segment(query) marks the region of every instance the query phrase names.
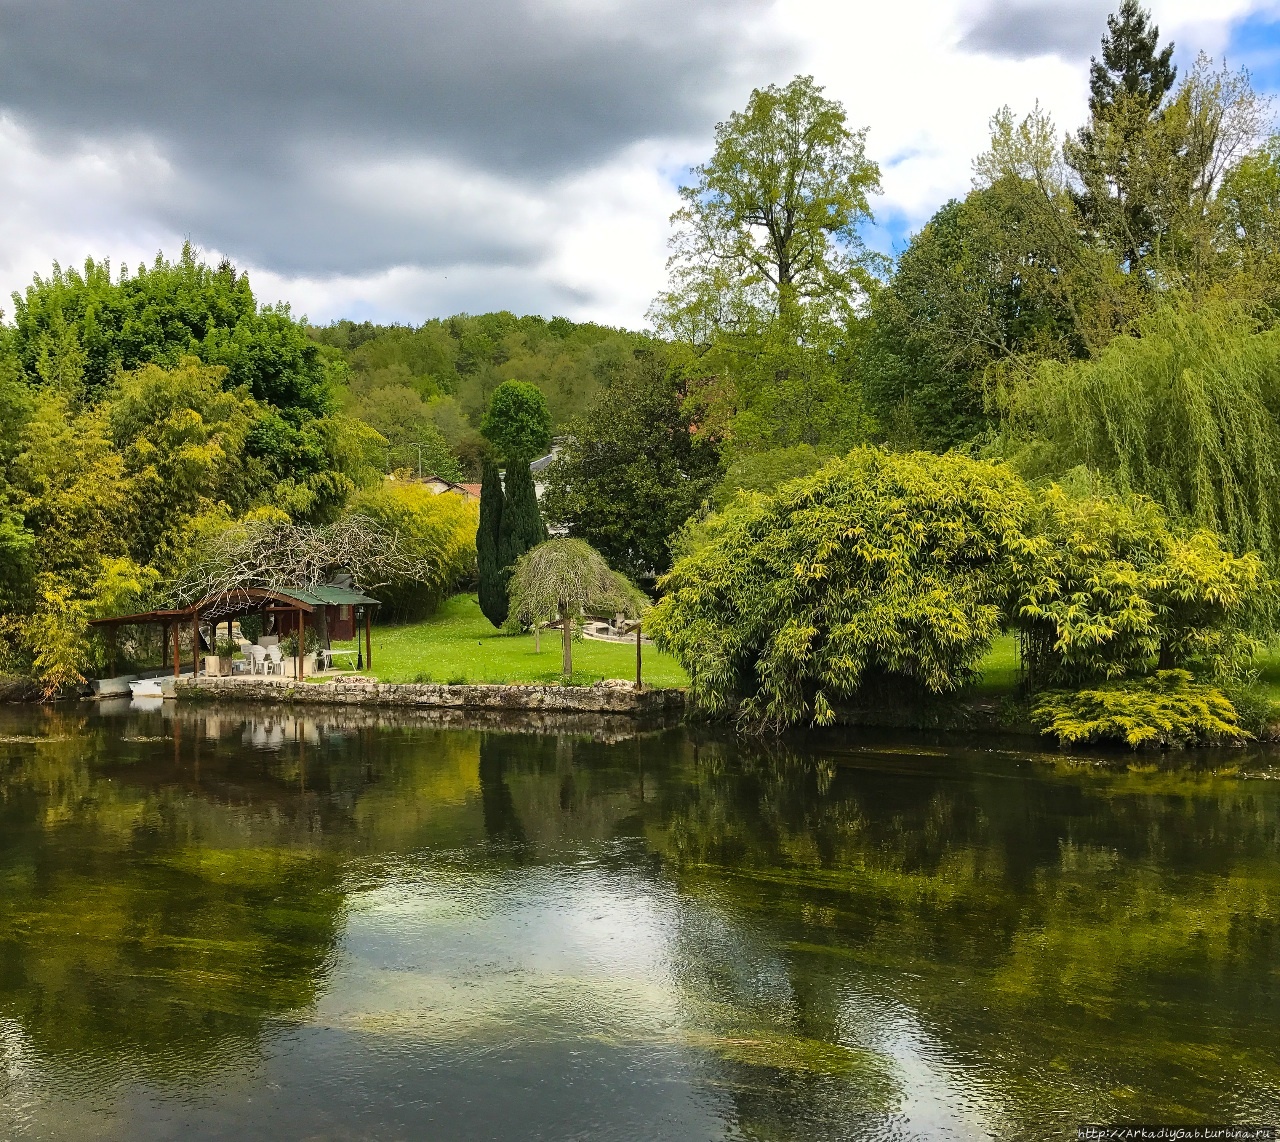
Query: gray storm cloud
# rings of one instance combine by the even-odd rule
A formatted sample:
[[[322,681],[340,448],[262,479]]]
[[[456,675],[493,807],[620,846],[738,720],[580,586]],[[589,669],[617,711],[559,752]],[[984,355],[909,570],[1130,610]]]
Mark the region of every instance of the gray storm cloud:
[[[1106,28],[1106,16],[1118,5],[1108,0],[991,0],[962,38],[959,46],[973,51],[1016,59],[1022,59],[1051,54],[1070,60],[1086,59],[1098,52],[1101,38]]]
[[[154,141],[174,170],[170,186],[137,188],[139,197],[170,226],[287,272],[362,273],[390,264],[524,263],[538,256],[541,240],[528,219],[484,215],[439,181],[460,170],[528,197],[567,174],[599,164],[635,142],[705,132],[724,109],[724,91],[757,83],[762,60],[743,32],[767,0],[616,0],[605,4],[419,0],[182,0],[0,0],[0,107],[48,147],[84,146],[86,140],[140,137]],[[417,200],[352,183],[353,170],[418,171]]]

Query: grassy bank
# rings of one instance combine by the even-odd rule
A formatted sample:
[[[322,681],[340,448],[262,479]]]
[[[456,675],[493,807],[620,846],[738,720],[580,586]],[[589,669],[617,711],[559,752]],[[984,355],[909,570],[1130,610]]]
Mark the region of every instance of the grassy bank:
[[[475,595],[458,595],[446,601],[431,619],[415,623],[374,627],[373,677],[385,682],[552,683],[560,681],[561,648],[559,631],[543,632],[540,653],[535,652],[533,635],[511,635],[495,629],[481,613]],[[635,644],[615,644],[582,639],[573,643],[574,684],[589,684],[605,679],[635,679]],[[646,644],[643,651],[643,682],[650,687],[680,687],[687,684],[686,676],[675,660]]]

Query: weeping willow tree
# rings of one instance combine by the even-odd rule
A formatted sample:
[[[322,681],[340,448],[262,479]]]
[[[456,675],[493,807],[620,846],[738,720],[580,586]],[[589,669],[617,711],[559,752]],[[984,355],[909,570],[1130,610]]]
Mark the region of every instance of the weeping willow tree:
[[[1280,564],[1280,331],[1262,329],[1241,306],[1218,303],[1195,309],[1170,303],[1142,320],[1134,334],[1116,338],[1093,360],[1068,364],[1045,362],[1034,377],[1005,393],[1007,424],[1023,445],[1018,464],[1027,476],[1061,476],[1078,467],[1100,475],[1118,491],[1145,493],[1163,506],[1175,523],[1214,529],[1238,552],[1257,551],[1273,566]]]
[[[586,609],[607,608],[630,617],[637,617],[649,602],[641,592],[622,575],[612,570],[600,554],[585,541],[569,538],[558,538],[544,542],[520,557],[514,566],[508,587],[511,607],[508,623],[537,626],[556,614],[561,622],[563,652],[562,667],[565,677],[572,675],[572,638],[580,615]]]

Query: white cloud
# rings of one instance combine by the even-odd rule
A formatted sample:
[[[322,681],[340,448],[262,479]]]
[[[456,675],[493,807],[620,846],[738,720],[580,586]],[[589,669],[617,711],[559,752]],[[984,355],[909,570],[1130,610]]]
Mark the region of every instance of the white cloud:
[[[884,169],[879,214],[915,229],[948,197],[966,192],[972,159],[986,144],[988,118],[1003,103],[1025,113],[1038,100],[1066,130],[1084,115],[1088,59],[1102,33],[1101,19],[1090,44],[1073,24],[1038,34],[1037,11],[1050,21],[1072,0],[901,0],[888,6],[826,0],[776,0],[741,5],[731,53],[709,47],[716,110],[698,116],[674,112],[647,128],[611,111],[613,144],[590,147],[570,163],[525,170],[511,163],[437,149],[407,136],[325,136],[315,122],[306,124],[267,162],[250,156],[217,172],[190,159],[200,138],[132,124],[127,135],[103,135],[100,123],[75,129],[74,106],[54,133],[12,108],[0,113],[0,289],[20,288],[55,259],[68,266],[90,255],[135,263],[190,238],[213,256],[227,255],[249,271],[264,299],[284,298],[318,322],[342,316],[416,322],[432,314],[505,308],[640,327],[649,301],[663,283],[669,215],[676,205],[675,177],[710,151],[712,122],[743,103],[751,87],[809,71],[846,105],[853,124],[869,126],[868,148]],[[1220,0],[1208,16],[1202,0],[1168,0],[1152,4],[1163,34],[1179,42],[1179,56],[1224,50],[1232,24],[1253,11],[1280,12],[1278,0]],[[581,14],[602,29],[610,11],[626,11],[629,42],[644,40],[631,0],[546,0],[557,21]],[[723,43],[728,0],[706,3],[706,43]],[[1006,9],[1023,22],[1007,49],[997,35]],[[1050,44],[1043,54],[1018,58],[1027,45]],[[555,114],[559,92],[547,95],[546,113]],[[564,50],[592,52],[587,39]],[[574,68],[571,52],[557,66]]]

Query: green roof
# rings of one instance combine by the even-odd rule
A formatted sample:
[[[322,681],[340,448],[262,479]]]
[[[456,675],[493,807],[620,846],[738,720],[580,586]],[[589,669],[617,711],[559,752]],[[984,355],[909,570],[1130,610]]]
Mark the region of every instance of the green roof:
[[[296,588],[281,589],[278,593],[314,605],[378,605],[377,600],[355,589],[326,585],[322,585],[305,590]]]

